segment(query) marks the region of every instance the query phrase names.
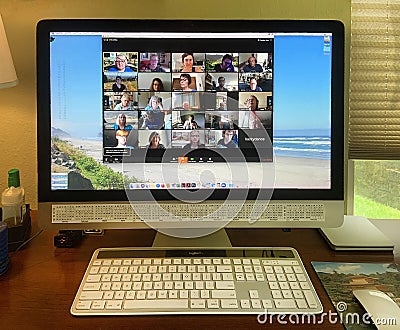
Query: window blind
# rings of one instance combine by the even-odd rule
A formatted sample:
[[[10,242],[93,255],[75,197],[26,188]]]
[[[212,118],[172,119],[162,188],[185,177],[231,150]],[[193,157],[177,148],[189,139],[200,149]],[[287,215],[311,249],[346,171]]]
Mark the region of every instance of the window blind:
[[[352,0],[351,17],[350,83],[350,98],[349,146],[348,150],[350,159],[400,159],[400,0]]]

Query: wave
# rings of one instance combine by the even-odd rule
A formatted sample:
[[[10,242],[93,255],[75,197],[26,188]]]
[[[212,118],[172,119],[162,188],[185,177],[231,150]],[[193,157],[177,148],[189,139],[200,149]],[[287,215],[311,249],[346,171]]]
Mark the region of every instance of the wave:
[[[296,140],[300,141],[317,140],[325,140],[329,141],[332,139],[329,137],[284,137],[274,136],[274,140],[290,141],[294,141]]]
[[[325,153],[330,153],[330,150],[318,149],[309,149],[301,148],[303,149],[296,148],[292,148],[278,147],[274,146],[274,150],[277,151],[277,150],[282,151],[289,151],[304,152],[308,152]]]
[[[304,158],[323,159],[330,159],[331,151],[331,138],[326,136],[295,136],[291,137],[287,136],[278,136],[273,138],[273,142],[274,150],[275,154],[279,156],[296,157]]]
[[[274,139],[273,142],[274,144],[279,143],[290,144],[294,144],[313,145],[324,145],[329,146],[331,145],[331,141],[321,141],[317,140],[313,141],[299,140],[289,141],[291,140],[284,140]]]

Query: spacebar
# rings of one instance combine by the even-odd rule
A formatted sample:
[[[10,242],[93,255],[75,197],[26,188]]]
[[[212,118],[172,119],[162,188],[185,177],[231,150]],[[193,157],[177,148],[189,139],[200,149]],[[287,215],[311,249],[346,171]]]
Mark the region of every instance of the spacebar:
[[[184,299],[174,299],[172,300],[165,299],[161,300],[126,300],[124,305],[124,309],[173,309],[188,308],[188,301]]]

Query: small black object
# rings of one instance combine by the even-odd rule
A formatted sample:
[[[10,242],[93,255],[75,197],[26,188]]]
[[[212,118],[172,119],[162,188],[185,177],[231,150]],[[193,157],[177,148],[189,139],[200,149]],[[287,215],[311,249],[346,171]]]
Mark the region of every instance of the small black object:
[[[25,212],[23,217],[22,222],[17,225],[9,225],[8,230],[8,251],[10,252],[14,251],[30,237],[31,229],[30,205],[30,204],[25,204]]]
[[[83,232],[80,230],[60,230],[58,236],[57,234],[54,238],[54,246],[56,247],[65,248],[69,248],[77,246],[81,241],[83,238]]]

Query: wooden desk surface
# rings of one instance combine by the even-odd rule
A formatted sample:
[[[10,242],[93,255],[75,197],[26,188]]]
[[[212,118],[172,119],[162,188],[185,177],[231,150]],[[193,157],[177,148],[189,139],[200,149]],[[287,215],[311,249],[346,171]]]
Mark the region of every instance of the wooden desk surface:
[[[11,255],[10,269],[0,277],[0,329],[121,329],[154,329],[163,328],[186,329],[223,329],[227,328],[244,329],[266,328],[271,329],[290,329],[290,325],[282,325],[277,323],[262,325],[258,324],[256,316],[237,316],[233,315],[215,316],[164,316],[94,317],[75,317],[70,314],[69,309],[93,251],[99,247],[128,246],[150,246],[155,235],[153,230],[115,230],[106,232],[104,237],[87,237],[78,248],[55,248],[53,244],[54,231],[44,231],[20,251]],[[310,263],[312,261],[375,262],[393,262],[393,255],[389,252],[333,252],[315,229],[296,229],[288,233],[275,229],[239,229],[227,231],[234,246],[290,246],[297,249],[316,289],[326,312],[335,311]],[[291,327],[297,329],[321,329],[321,325],[304,324]],[[323,329],[343,329],[342,325],[325,322]],[[32,235],[38,231],[36,223],[36,212],[32,212],[33,224]]]

